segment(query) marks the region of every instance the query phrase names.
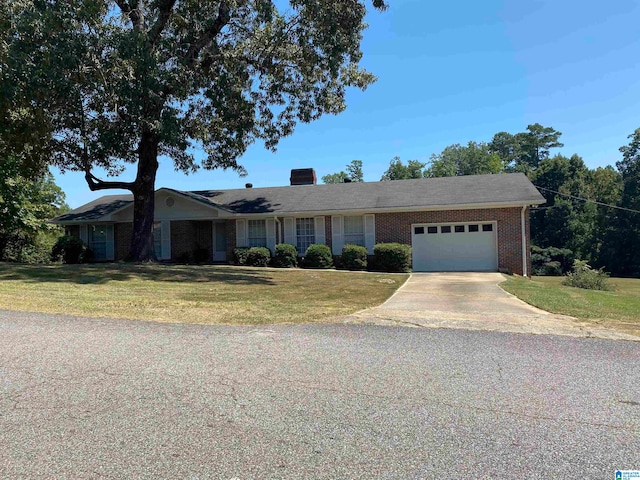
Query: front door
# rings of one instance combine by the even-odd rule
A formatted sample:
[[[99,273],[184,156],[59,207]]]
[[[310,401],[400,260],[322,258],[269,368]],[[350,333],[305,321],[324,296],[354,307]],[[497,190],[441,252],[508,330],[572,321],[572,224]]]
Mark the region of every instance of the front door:
[[[214,220],[212,229],[213,235],[213,262],[222,262],[226,261],[227,257],[226,248],[227,250],[226,233],[226,222],[215,222]]]

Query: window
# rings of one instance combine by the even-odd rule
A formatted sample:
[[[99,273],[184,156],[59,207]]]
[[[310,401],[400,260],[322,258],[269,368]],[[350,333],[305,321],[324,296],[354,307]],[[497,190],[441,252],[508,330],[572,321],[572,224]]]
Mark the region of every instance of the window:
[[[267,243],[266,234],[266,225],[265,220],[248,220],[248,233],[247,238],[249,247],[266,247]]]
[[[430,234],[436,234],[438,230],[437,231],[437,227],[427,227],[427,233]]]
[[[483,224],[482,227],[482,231],[485,232],[489,232],[493,231],[493,225],[491,224]]]
[[[442,226],[441,229],[441,233],[451,233],[451,226]]]
[[[415,227],[415,234],[424,234],[424,227]]]
[[[463,233],[465,232],[465,228],[464,225],[456,225],[454,228],[456,233]]]
[[[162,258],[162,241],[161,222],[154,222],[153,227],[153,235],[154,251],[157,258]]]
[[[344,244],[349,244],[365,246],[364,227],[363,216],[344,216]]]
[[[473,225],[468,225],[468,231],[471,232],[478,232],[479,230],[479,226],[476,224],[471,224]]]
[[[110,225],[88,225],[88,247],[92,250],[94,260],[107,260],[107,254],[108,230],[114,228]]]
[[[315,242],[314,218],[296,218],[296,246],[299,254],[303,256],[308,247]]]

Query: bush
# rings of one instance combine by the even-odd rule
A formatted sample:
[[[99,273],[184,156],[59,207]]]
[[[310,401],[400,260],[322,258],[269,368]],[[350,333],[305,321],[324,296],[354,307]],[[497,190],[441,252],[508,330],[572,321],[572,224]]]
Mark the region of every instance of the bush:
[[[327,245],[321,244],[314,244],[309,246],[305,254],[303,266],[307,268],[331,268],[333,265],[333,259],[331,251]]]
[[[266,267],[269,263],[271,255],[269,249],[262,247],[252,247],[248,249],[246,259],[246,266],[262,267]]]
[[[597,290],[611,290],[611,287],[608,282],[609,274],[605,272],[601,269],[595,270],[590,267],[586,261],[575,260],[572,272],[568,274],[563,282],[563,285],[584,289]]]
[[[207,263],[211,261],[211,256],[209,248],[204,247],[197,245],[193,252],[192,257],[194,262],[199,264],[203,263]]]
[[[541,266],[534,270],[533,274],[540,276],[562,276],[564,272],[561,265],[559,261],[550,261],[545,263]]]
[[[367,250],[365,247],[358,245],[348,245],[343,246],[341,260],[343,267],[349,270],[366,270],[367,266]]]
[[[248,255],[249,247],[238,247],[233,250],[234,263],[237,265],[246,265],[247,255]]]
[[[381,243],[374,246],[374,255],[375,269],[380,271],[389,272],[406,272],[410,270],[411,264],[411,248],[409,245],[396,243]]]
[[[275,254],[272,260],[272,266],[280,268],[291,268],[297,266],[297,259],[298,255],[296,247],[293,245],[284,243],[276,245],[275,250]]]
[[[54,261],[61,261],[66,264],[75,264],[82,263],[89,260],[92,255],[86,245],[79,238],[71,236],[61,236],[54,245],[51,250],[51,259]]]
[[[574,254],[572,250],[568,249],[563,249],[552,247],[543,248],[535,246],[531,246],[531,258],[533,275],[538,275],[557,276],[562,275],[568,272],[572,269],[574,261]]]

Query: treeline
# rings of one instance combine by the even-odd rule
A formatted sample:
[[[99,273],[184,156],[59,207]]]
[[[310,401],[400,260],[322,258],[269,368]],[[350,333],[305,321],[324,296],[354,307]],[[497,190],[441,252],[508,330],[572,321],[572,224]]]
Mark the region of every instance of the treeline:
[[[552,149],[565,146],[560,142],[561,132],[538,124],[528,125],[526,131],[513,134],[506,132],[496,133],[490,142],[470,142],[465,145],[457,144],[446,147],[442,152],[432,155],[428,164],[413,159],[405,163],[395,156],[380,180],[386,180],[480,174],[494,174],[520,172],[525,173],[548,201],[531,211],[531,230],[532,244],[538,248],[564,250],[563,256],[585,260],[595,267],[602,267],[613,275],[640,277],[640,128],[629,136],[630,143],[620,148],[621,158],[616,165],[589,169],[577,153],[569,157],[558,154],[552,155]]]
[[[0,160],[0,261],[28,263],[48,263],[51,259],[51,250],[56,241],[64,232],[59,226],[48,223],[51,218],[69,209],[65,202],[65,195],[55,183],[53,177],[48,171],[41,169],[32,169],[17,157],[8,156]]]

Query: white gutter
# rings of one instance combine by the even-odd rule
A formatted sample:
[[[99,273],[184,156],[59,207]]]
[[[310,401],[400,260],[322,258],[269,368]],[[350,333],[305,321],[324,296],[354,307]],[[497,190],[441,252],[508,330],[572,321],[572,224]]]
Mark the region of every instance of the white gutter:
[[[528,205],[523,205],[521,213],[521,220],[522,242],[522,256],[523,276],[526,277],[528,276],[527,268],[526,239],[525,216],[525,212]]]

